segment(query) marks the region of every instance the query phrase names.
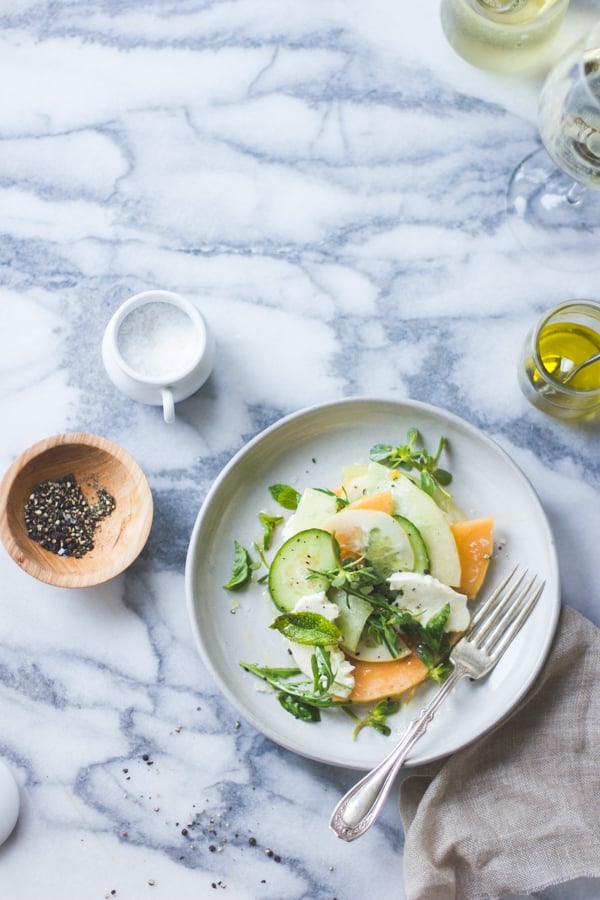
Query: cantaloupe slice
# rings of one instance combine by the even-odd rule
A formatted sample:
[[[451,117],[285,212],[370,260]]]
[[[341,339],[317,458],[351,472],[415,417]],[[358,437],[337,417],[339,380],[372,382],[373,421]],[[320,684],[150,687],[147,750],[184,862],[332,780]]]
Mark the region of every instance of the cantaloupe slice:
[[[350,510],[355,509],[363,509],[380,511],[392,515],[394,511],[394,505],[391,491],[383,491],[378,493],[362,497],[348,504],[346,509]]]
[[[410,655],[400,659],[383,662],[369,662],[352,659],[351,661],[355,668],[353,673],[355,681],[354,688],[347,699],[351,702],[362,703],[374,702],[389,697],[396,697],[421,684],[428,677],[428,668],[413,651]]]
[[[476,596],[484,580],[493,550],[493,534],[494,520],[492,516],[473,520],[468,520],[451,524],[451,529],[453,533],[457,548],[461,565],[461,581],[457,589],[471,599]]]

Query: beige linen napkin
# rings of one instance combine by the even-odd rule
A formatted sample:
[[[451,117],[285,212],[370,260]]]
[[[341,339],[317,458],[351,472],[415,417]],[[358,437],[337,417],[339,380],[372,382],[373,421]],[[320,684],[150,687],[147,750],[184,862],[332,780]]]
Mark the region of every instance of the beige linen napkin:
[[[489,734],[442,763],[433,764],[408,776],[400,787],[400,808],[406,836],[404,854],[406,900],[494,900],[510,893],[526,894],[581,877],[600,878],[600,630],[571,607],[563,607],[551,652],[536,683],[514,713]]]

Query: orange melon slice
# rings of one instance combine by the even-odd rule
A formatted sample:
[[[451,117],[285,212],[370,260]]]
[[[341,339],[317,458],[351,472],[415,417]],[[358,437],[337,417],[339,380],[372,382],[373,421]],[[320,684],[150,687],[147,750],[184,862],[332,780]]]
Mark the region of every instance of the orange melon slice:
[[[353,674],[355,680],[354,687],[348,698],[350,702],[363,703],[373,702],[389,697],[396,697],[419,685],[427,678],[428,668],[415,653],[411,654],[400,659],[383,662],[369,662],[352,659],[352,663],[355,667]]]
[[[461,582],[457,589],[471,599],[476,596],[484,580],[493,551],[493,534],[494,520],[492,516],[479,519],[454,523],[450,526],[454,536],[459,556],[461,567]]]
[[[384,491],[379,493],[365,496],[358,499],[350,503],[346,508],[347,510],[360,509],[372,510],[384,512],[389,515],[392,515],[394,511],[393,497],[391,491]]]

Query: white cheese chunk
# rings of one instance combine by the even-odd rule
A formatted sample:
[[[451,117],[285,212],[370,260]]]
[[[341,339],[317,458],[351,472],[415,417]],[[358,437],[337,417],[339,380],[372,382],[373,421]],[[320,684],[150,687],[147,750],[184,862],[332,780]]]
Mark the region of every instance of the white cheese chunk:
[[[388,580],[391,590],[398,593],[395,602],[397,606],[408,610],[419,618],[420,622],[424,625],[449,602],[451,611],[445,630],[449,632],[461,632],[467,629],[470,621],[466,595],[459,593],[432,576],[409,572],[396,572],[391,575]]]
[[[339,607],[327,599],[326,592],[322,591],[300,597],[293,608],[293,613],[310,612],[317,613],[323,616],[330,621],[336,618],[339,614]]]

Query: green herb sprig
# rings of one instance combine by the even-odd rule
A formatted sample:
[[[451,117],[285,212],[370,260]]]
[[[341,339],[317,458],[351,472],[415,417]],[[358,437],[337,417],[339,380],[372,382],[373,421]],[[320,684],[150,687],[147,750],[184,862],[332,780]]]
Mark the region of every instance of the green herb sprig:
[[[345,706],[346,701],[334,699],[331,695],[331,690],[336,682],[331,663],[329,650],[317,645],[311,661],[313,677],[311,681],[305,677],[298,681],[297,676],[302,674],[298,667],[282,668],[274,668],[242,662],[240,664],[245,670],[261,678],[277,691],[279,701],[284,709],[303,721],[320,722],[320,709]]]
[[[391,729],[387,724],[387,717],[398,712],[400,708],[400,702],[391,698],[384,698],[375,705],[364,717],[359,717],[350,707],[345,707],[345,710],[357,723],[353,731],[353,737],[355,741],[360,733],[365,727],[370,727],[385,736],[391,735]]]
[[[452,482],[452,475],[446,470],[439,466],[439,460],[448,443],[445,437],[440,438],[436,453],[432,456],[424,446],[416,446],[422,440],[419,431],[413,428],[408,431],[406,444],[396,446],[381,444],[374,445],[370,451],[370,459],[390,468],[408,471],[417,470],[420,474],[420,486],[428,495],[433,495],[437,488],[447,499],[452,495],[444,489]]]

